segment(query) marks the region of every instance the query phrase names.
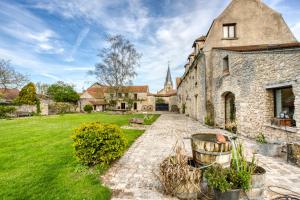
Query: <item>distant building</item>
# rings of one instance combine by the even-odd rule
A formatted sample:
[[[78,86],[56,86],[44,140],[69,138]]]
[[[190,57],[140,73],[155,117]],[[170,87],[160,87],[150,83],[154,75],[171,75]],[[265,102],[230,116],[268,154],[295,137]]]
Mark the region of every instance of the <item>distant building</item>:
[[[4,104],[8,104],[12,103],[15,98],[19,95],[19,90],[17,89],[10,89],[0,88],[0,103]]]
[[[112,87],[102,85],[98,83],[95,83],[82,93],[80,94],[80,98],[79,103],[80,111],[83,111],[84,106],[88,104],[93,106],[94,112],[99,112],[104,111],[108,109],[119,110],[146,111],[177,111],[177,96],[176,91],[173,87],[173,82],[172,80],[170,68],[168,67],[167,73],[165,81],[164,88],[155,94],[150,93],[148,85],[140,86],[124,86],[120,88],[117,93]]]
[[[149,92],[148,86],[127,86],[121,87],[117,93],[117,95],[115,91],[112,87],[106,86],[96,83],[95,83],[85,91],[81,94],[79,103],[81,111],[82,111],[85,105],[89,104],[93,106],[94,111],[101,112],[99,111],[104,111],[108,108],[118,110],[134,110],[138,111],[145,110],[153,110],[153,107],[149,107],[147,100],[147,96]]]
[[[155,106],[155,110],[160,111],[176,111],[177,109],[177,94],[175,89],[174,88],[172,79],[171,74],[170,67],[168,66],[167,72],[164,85],[164,88],[157,92],[157,94],[152,94],[150,95],[154,97]],[[174,106],[176,107],[174,110]]]

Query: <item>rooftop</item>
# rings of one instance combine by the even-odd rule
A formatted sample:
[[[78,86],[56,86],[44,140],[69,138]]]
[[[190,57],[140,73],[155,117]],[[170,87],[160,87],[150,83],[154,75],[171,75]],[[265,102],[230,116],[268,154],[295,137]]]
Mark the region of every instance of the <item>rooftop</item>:
[[[294,42],[296,43],[277,44],[268,44],[256,45],[242,46],[224,47],[216,47],[212,49],[216,49],[232,51],[241,52],[258,51],[272,50],[281,49],[295,48],[299,48],[300,47],[300,43],[298,42]]]

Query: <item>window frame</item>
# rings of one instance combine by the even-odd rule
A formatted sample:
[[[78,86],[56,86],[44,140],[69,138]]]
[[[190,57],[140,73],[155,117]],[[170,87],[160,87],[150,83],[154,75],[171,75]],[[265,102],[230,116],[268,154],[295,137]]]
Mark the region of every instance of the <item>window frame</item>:
[[[294,119],[295,109],[295,99],[296,97],[293,88],[293,86],[286,86],[284,87],[280,87],[272,88],[273,98],[273,117],[271,120],[271,125],[281,127],[281,126],[290,127],[297,127],[297,122],[295,118]],[[289,109],[288,112],[287,111],[288,119],[286,116],[282,117],[281,114],[282,112],[283,114],[285,110],[282,108],[285,108],[284,105],[285,104],[287,99],[283,98],[282,94],[282,90],[286,90],[284,89],[290,89],[292,93],[293,101],[293,105],[287,108]],[[281,112],[279,113],[277,109],[278,109],[277,105],[278,101],[277,91],[281,90],[280,95],[280,103],[281,101],[280,110]],[[290,98],[292,96],[287,96],[287,98]],[[290,109],[290,108],[292,108],[292,112]]]
[[[237,37],[237,30],[236,32],[237,27],[236,23],[225,23],[227,24],[223,24],[222,28],[224,29],[222,29],[223,33],[223,39],[236,39]],[[234,28],[233,35],[234,33],[233,37],[230,37],[230,27],[233,27]],[[225,37],[225,27],[227,30],[227,34]]]
[[[229,57],[227,54],[224,58],[223,56],[222,62],[223,61],[222,63],[223,71],[224,74],[229,74],[230,66]]]

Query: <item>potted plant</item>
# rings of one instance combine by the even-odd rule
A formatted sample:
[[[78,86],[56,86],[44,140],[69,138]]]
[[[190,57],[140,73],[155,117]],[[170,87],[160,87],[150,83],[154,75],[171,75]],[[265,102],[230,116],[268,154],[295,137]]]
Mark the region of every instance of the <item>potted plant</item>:
[[[275,143],[271,143],[267,142],[267,141],[264,134],[261,132],[257,135],[256,140],[258,144],[258,153],[259,153],[265,156],[269,156],[271,157],[275,156],[279,156],[280,152],[280,145]]]
[[[246,191],[247,199],[252,200],[259,199],[263,199],[264,190],[265,184],[265,178],[266,170],[256,164],[256,160],[254,154],[251,161],[252,162],[248,162],[245,157],[243,145],[239,144],[238,144],[236,148],[236,152],[235,157],[233,157],[231,165],[232,168],[236,168],[236,166],[238,166],[243,167],[245,172],[245,170],[250,173],[251,176],[250,185]]]
[[[197,168],[196,164],[192,159],[185,155],[183,149],[179,147],[175,147],[175,155],[167,157],[160,165],[160,172],[158,177],[166,193],[177,197],[180,199],[197,199],[200,194],[201,188],[200,190],[201,173],[201,169]]]
[[[207,181],[209,187],[213,188],[214,193],[215,197],[216,200],[238,200],[240,196],[240,193],[241,189],[249,189],[250,183],[250,178],[251,174],[243,172],[237,172],[235,169],[231,168],[224,168],[220,165],[214,165],[205,171],[204,175]]]
[[[226,200],[238,200],[240,196],[240,190],[248,191],[251,186],[251,176],[253,172],[254,168],[254,163],[255,159],[253,156],[251,164],[247,162],[243,153],[243,149],[242,145],[237,145],[237,146],[233,153],[233,159],[231,160],[231,164],[229,168],[224,168],[220,165],[215,165],[207,169],[204,174],[209,186],[214,189],[215,199]]]
[[[252,200],[259,199],[263,199],[264,192],[265,188],[266,170],[263,167],[255,165],[254,168],[254,169],[251,175],[251,188],[250,190],[246,192],[248,199]]]

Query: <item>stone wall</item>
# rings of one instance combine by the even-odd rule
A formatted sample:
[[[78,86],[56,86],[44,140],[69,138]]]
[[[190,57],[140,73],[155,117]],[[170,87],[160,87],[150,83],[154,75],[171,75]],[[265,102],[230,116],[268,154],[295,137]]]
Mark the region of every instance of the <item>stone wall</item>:
[[[16,106],[16,112],[33,113],[36,113],[37,109],[37,106],[35,105],[19,105],[21,106]]]
[[[217,126],[221,127],[225,127],[225,95],[229,92],[233,93],[235,97],[236,116],[236,120],[239,132],[247,136],[254,138],[260,131],[266,134],[268,140],[277,141],[286,141],[288,135],[290,140],[295,139],[300,140],[300,135],[299,125],[300,123],[300,80],[299,76],[300,72],[300,49],[283,49],[281,50],[265,51],[242,53],[219,50],[213,50],[212,57],[212,66],[214,66],[212,78],[212,87],[215,121]],[[295,97],[295,111],[294,118],[299,126],[288,131],[281,128],[271,127],[271,120],[274,116],[273,91],[265,88],[270,85],[283,84],[286,83],[291,83]],[[229,74],[223,72],[223,59],[227,55],[229,59]]]
[[[202,122],[203,122],[206,114],[206,78],[205,74],[206,70],[205,59],[205,54],[199,54],[195,59],[187,72],[185,73],[184,78],[180,84],[177,89],[178,103],[178,108],[182,114],[182,109],[183,103],[186,106],[185,113],[189,116]]]

